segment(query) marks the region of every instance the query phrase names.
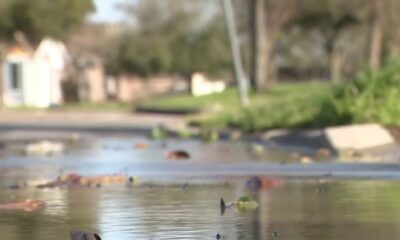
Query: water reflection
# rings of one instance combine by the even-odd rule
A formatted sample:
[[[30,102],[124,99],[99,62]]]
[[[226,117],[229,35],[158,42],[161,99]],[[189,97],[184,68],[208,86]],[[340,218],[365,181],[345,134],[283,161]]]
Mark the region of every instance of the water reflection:
[[[400,237],[398,226],[400,222],[400,183],[388,181],[342,181],[326,182],[291,180],[282,186],[267,190],[251,191],[245,188],[242,179],[233,184],[199,185],[190,185],[186,189],[179,186],[139,186],[131,188],[120,187],[116,188],[83,188],[40,190],[33,189],[23,190],[0,190],[0,202],[8,202],[14,199],[34,198],[46,200],[48,204],[47,209],[37,212],[1,211],[0,225],[1,239],[16,240],[26,239],[35,240],[68,239],[69,229],[84,229],[101,233],[105,239],[214,239],[218,232],[228,239],[292,239],[296,240],[311,239],[395,239]],[[241,212],[230,208],[222,218],[219,213],[219,197],[232,200],[247,194],[253,195],[261,204],[256,211]]]
[[[158,142],[149,143],[149,149],[134,149],[133,145],[146,139],[101,139],[97,142],[68,151],[65,155],[46,157],[33,157],[17,155],[4,155],[0,162],[0,186],[43,178],[54,180],[62,169],[65,173],[76,172],[83,174],[102,174],[125,173],[147,177],[146,173],[159,172],[163,175],[155,175],[157,184],[148,184],[131,187],[76,188],[60,189],[36,189],[32,187],[17,190],[0,189],[0,203],[19,201],[29,198],[44,200],[48,203],[48,208],[38,212],[0,211],[0,239],[15,240],[40,240],[67,239],[70,229],[98,232],[106,239],[215,239],[217,234],[223,235],[225,239],[263,240],[276,238],[296,240],[319,239],[351,239],[360,238],[364,240],[387,239],[395,239],[400,236],[398,228],[400,221],[400,181],[340,181],[290,180],[284,182],[265,181],[261,184],[269,187],[257,191],[246,188],[246,179],[233,177],[228,178],[223,175],[211,179],[195,178],[193,171],[201,167],[206,171],[213,171],[217,173],[231,163],[243,163],[281,159],[289,159],[288,154],[279,151],[267,150],[265,158],[252,156],[246,145],[221,143],[207,145],[193,141],[181,142],[171,140],[164,149]],[[220,216],[219,201],[221,197],[228,201],[233,201],[244,195],[251,195],[260,203],[257,210],[244,212],[233,209],[227,210],[224,216]],[[170,149],[186,149],[193,156],[190,160],[182,162],[166,160],[163,153]],[[174,174],[177,169],[188,174],[178,179]],[[175,185],[168,184],[160,185],[164,179]]]

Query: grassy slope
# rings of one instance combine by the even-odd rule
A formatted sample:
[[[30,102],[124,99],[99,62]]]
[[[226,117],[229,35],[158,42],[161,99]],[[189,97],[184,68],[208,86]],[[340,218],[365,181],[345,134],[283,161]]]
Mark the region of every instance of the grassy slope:
[[[152,102],[153,106],[159,106],[178,107],[182,106],[206,109],[205,113],[199,116],[194,116],[191,120],[207,127],[220,126],[224,127],[230,124],[238,126],[243,130],[252,131],[276,128],[309,127],[318,127],[345,124],[373,122],[389,126],[400,126],[400,59],[394,59],[386,64],[382,69],[374,71],[369,70],[361,72],[356,78],[334,87],[326,83],[310,82],[291,84],[277,84],[271,88],[269,92],[264,94],[251,94],[251,106],[244,110],[239,106],[236,90],[230,90],[224,93],[198,98],[194,98],[189,96],[173,97],[162,99]]]
[[[238,94],[236,89],[230,89],[220,94],[215,94],[196,98],[189,95],[172,96],[151,100],[142,104],[142,106],[164,109],[203,109],[203,114],[190,117],[190,121],[197,123],[206,127],[224,127],[228,125],[235,125],[240,127],[245,130],[250,131],[269,128],[282,127],[295,127],[305,125],[313,116],[318,111],[319,103],[323,97],[329,94],[331,89],[328,84],[319,82],[308,82],[306,83],[282,83],[274,85],[268,93],[253,93],[250,95],[251,105],[248,109],[243,109],[240,105],[238,99]]]

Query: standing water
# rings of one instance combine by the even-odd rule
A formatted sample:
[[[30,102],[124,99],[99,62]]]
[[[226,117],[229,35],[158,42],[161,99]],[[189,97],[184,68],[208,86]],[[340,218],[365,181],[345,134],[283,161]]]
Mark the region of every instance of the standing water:
[[[144,140],[132,139],[103,139],[96,143],[72,147],[63,154],[51,156],[27,156],[14,151],[3,153],[0,162],[0,183],[4,186],[41,179],[52,179],[60,172],[76,172],[89,175],[121,173],[138,176],[139,184],[132,186],[112,186],[59,188],[39,189],[31,186],[14,189],[4,187],[0,189],[0,203],[15,202],[30,198],[44,200],[48,206],[41,210],[31,212],[20,210],[0,210],[0,225],[1,239],[10,240],[39,240],[68,239],[70,230],[74,229],[98,232],[104,240],[143,239],[216,239],[217,235],[225,239],[293,239],[361,239],[368,240],[400,238],[400,208],[398,204],[400,197],[400,182],[385,180],[339,180],[328,177],[322,178],[280,178],[280,184],[274,184],[255,189],[248,188],[248,178],[246,171],[242,174],[215,174],[212,168],[217,167],[222,170],[230,164],[243,164],[251,162],[255,164],[277,164],[268,159],[292,161],[290,156],[278,150],[270,150],[265,153],[265,157],[255,156],[243,144],[228,144],[220,143],[208,146],[197,142],[170,142],[162,147],[157,143],[151,143],[147,149],[133,149],[133,144]],[[227,202],[234,201],[242,196],[252,196],[259,204],[258,208],[241,212],[235,208],[228,208],[222,217],[220,213],[219,201],[222,196]],[[178,162],[165,159],[165,151],[178,148],[186,149],[192,155],[190,160]],[[196,176],[196,168],[202,168],[202,174]],[[259,177],[269,179],[268,175]],[[177,172],[180,177],[173,177]]]

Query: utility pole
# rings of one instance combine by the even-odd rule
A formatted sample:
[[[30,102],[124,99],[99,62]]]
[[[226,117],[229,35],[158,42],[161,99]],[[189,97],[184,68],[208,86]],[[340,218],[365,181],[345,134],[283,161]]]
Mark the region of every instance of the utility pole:
[[[248,81],[244,73],[242,61],[241,56],[239,41],[238,40],[236,26],[234,14],[231,0],[222,0],[225,14],[226,21],[229,37],[234,68],[235,76],[238,85],[239,91],[240,102],[243,107],[247,107],[249,105],[248,90]]]

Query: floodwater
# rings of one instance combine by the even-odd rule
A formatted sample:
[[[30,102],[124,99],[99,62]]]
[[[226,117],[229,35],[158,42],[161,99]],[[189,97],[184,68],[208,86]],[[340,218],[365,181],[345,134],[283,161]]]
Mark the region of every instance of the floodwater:
[[[0,188],[0,203],[18,201],[30,198],[44,200],[48,204],[45,209],[33,212],[13,210],[0,210],[0,239],[9,240],[38,240],[69,239],[69,231],[73,229],[99,232],[104,240],[145,239],[215,239],[217,234],[222,235],[223,239],[246,239],[250,240],[279,239],[302,240],[313,239],[361,239],[365,240],[388,239],[396,239],[400,237],[400,181],[395,179],[389,180],[342,179],[323,176],[282,178],[279,184],[266,186],[257,190],[246,188],[248,168],[241,174],[217,174],[210,169],[216,166],[220,170],[233,163],[239,169],[245,161],[261,166],[278,163],[285,158],[290,159],[289,154],[278,150],[268,150],[265,156],[254,156],[247,147],[236,143],[232,145],[223,143],[207,145],[195,142],[169,142],[164,149],[159,142],[150,143],[149,149],[134,149],[133,144],[145,141],[145,139],[116,139],[105,138],[93,144],[80,144],[71,148],[63,154],[51,156],[26,156],[15,151],[2,154],[0,158],[0,184],[4,186],[12,183],[42,178],[51,179],[61,172],[77,172],[81,174],[107,174],[122,173],[139,176],[139,184],[134,186],[120,186],[93,188],[69,188],[37,189],[33,187],[15,189]],[[232,207],[221,217],[219,206],[219,201],[222,196],[227,202],[234,201],[245,194],[251,196],[260,203],[256,210],[240,211]],[[164,158],[164,151],[177,148],[188,149],[193,158],[187,161],[171,161]],[[275,171],[273,180],[279,175]],[[201,167],[201,174],[191,174],[198,172]],[[209,175],[203,173],[208,171],[213,173]],[[173,177],[178,172],[180,177]]]

